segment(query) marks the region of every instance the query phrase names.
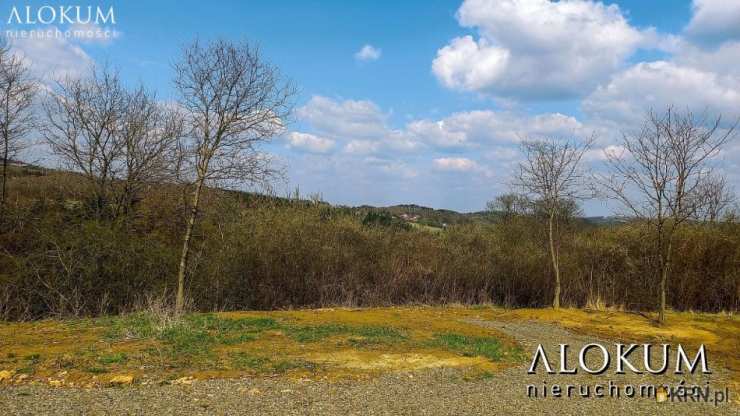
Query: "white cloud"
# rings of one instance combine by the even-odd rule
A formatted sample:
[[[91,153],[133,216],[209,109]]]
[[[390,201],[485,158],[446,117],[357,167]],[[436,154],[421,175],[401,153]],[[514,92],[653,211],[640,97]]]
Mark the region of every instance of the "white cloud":
[[[475,161],[466,158],[460,157],[445,157],[443,158],[437,158],[433,160],[433,165],[436,170],[445,171],[464,172],[468,172],[480,169],[478,165]]]
[[[382,50],[373,46],[369,44],[365,44],[359,51],[354,54],[354,58],[359,61],[374,61],[379,59],[382,54]]]
[[[386,123],[387,115],[383,113],[373,102],[364,100],[350,100],[338,101],[330,98],[316,95],[312,97],[307,104],[297,109],[297,115],[300,119],[309,123],[315,128],[328,135],[332,136],[356,138],[371,138],[381,136],[387,132]]]
[[[368,157],[363,160],[366,164],[376,168],[382,173],[397,177],[408,179],[414,178],[418,176],[418,171],[403,161],[373,157]]]
[[[381,145],[378,141],[366,140],[352,140],[346,144],[344,148],[344,152],[351,154],[370,154],[378,152],[380,149]]]
[[[468,36],[456,38],[439,50],[432,66],[433,72],[442,84],[449,88],[525,98],[559,98],[580,95],[586,93],[620,67],[637,48],[657,40],[654,30],[641,31],[631,26],[623,16],[618,6],[580,0],[553,2],[546,0],[466,0],[458,10],[457,17],[461,26],[478,29],[479,39]]]
[[[63,38],[55,37],[47,38],[15,38],[11,39],[12,50],[21,56],[30,64],[32,72],[42,79],[48,81],[69,76],[74,77],[79,76],[89,70],[95,61],[79,46]]]
[[[296,132],[291,132],[286,137],[286,139],[290,148],[295,148],[307,151],[313,153],[327,153],[334,147],[335,143],[333,140],[306,133]]]
[[[460,151],[467,149],[483,149],[496,144],[513,144],[526,137],[572,137],[583,138],[591,135],[593,131],[573,117],[557,113],[530,115],[503,111],[479,110],[455,113],[440,119],[426,119],[412,120],[400,129],[391,128],[387,121],[388,115],[373,102],[365,100],[348,100],[340,101],[320,96],[315,96],[297,110],[298,118],[317,132],[315,136],[343,144],[343,152],[353,154],[371,154],[383,152]]]
[[[433,72],[444,85],[450,88],[465,90],[484,90],[497,82],[504,74],[509,63],[510,51],[506,49],[490,45],[484,38],[476,42],[470,35],[453,39],[449,44],[438,51],[437,56],[432,65]]]
[[[672,58],[672,62],[684,66],[688,66],[699,69],[706,72],[713,72],[727,75],[740,76],[740,64],[740,41],[727,41],[716,47],[706,49],[689,42],[683,41],[675,54]]]
[[[636,122],[644,118],[645,111],[651,108],[661,112],[669,105],[674,105],[680,108],[688,108],[696,112],[707,111],[711,114],[723,114],[730,119],[740,116],[740,78],[728,75],[723,75],[666,61],[639,63],[617,75],[607,84],[598,88],[582,102],[583,109],[590,119],[611,121],[623,125]]]
[[[692,4],[692,17],[686,29],[687,35],[695,40],[706,43],[718,43],[730,39],[740,39],[740,2],[733,0],[694,0]]]
[[[438,121],[426,120],[419,120],[407,124],[406,130],[415,140],[441,148],[481,147],[498,143],[518,143],[522,138],[533,137],[568,137],[572,136],[585,137],[592,133],[575,118],[558,113],[539,114],[533,116],[513,113],[487,110],[477,110],[465,112],[455,113]]]

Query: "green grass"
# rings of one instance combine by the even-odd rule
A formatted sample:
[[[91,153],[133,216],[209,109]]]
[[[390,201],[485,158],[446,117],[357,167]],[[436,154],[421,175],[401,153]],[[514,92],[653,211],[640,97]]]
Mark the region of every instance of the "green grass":
[[[33,353],[35,354],[31,354],[24,357],[24,360],[29,361],[29,364],[33,365],[38,364],[41,360],[41,355],[37,353]]]
[[[452,351],[459,353],[464,356],[471,356],[469,357],[482,356],[494,361],[501,361],[504,357],[504,349],[501,343],[496,338],[490,337],[474,337],[451,333],[436,334],[433,343],[436,345],[440,345]]]
[[[247,353],[241,352],[237,352],[229,354],[230,361],[233,368],[242,369],[247,369],[262,370],[269,364],[269,360],[265,358],[252,355]]]
[[[357,346],[384,343],[388,344],[405,341],[408,338],[406,334],[394,328],[377,326],[352,326],[337,324],[323,324],[325,325],[307,326],[289,326],[284,329],[287,335],[298,342],[316,342],[332,336],[345,335],[361,338],[350,338],[350,342]]]
[[[92,374],[103,374],[108,372],[109,371],[105,368],[99,367],[89,367],[84,370]]]
[[[309,361],[301,360],[286,360],[272,361],[266,358],[257,356],[242,352],[229,353],[229,357],[232,368],[243,369],[248,369],[263,373],[283,373],[295,369],[307,369],[312,370],[317,368],[317,364]]]
[[[289,322],[280,322],[274,319],[250,317],[233,319],[220,317],[215,314],[190,314],[176,322],[163,325],[150,315],[142,314],[133,314],[115,318],[106,318],[104,324],[109,327],[107,334],[113,339],[132,338],[152,339],[161,341],[163,347],[152,350],[147,354],[157,354],[166,359],[167,365],[173,367],[226,365],[235,369],[247,369],[259,372],[281,373],[294,369],[313,369],[317,365],[306,361],[286,360],[274,362],[266,358],[242,352],[230,353],[222,364],[212,352],[215,346],[247,343],[257,340],[265,330],[279,330],[286,336],[299,343],[319,342],[334,337],[344,337],[337,342],[359,349],[382,345],[409,343],[416,345],[420,342],[430,346],[439,347],[467,356],[481,356],[493,361],[511,358],[516,354],[511,348],[505,347],[496,338],[467,336],[454,333],[437,333],[431,341],[412,341],[404,330],[386,326],[331,324],[305,325]],[[129,358],[123,353],[100,356],[97,360],[102,368],[92,367],[93,371],[108,371],[104,368],[109,365],[125,363]]]
[[[99,362],[104,365],[116,364],[120,364],[124,363],[129,359],[125,353],[116,353],[100,356],[98,359]]]
[[[444,229],[440,227],[437,227],[429,225],[412,222],[407,223],[413,228],[417,230],[422,231],[433,233],[440,233],[444,231]]]
[[[395,328],[380,326],[355,326],[339,324],[309,325],[302,325],[291,323],[282,323],[272,318],[250,317],[232,319],[222,318],[215,314],[192,314],[184,316],[180,321],[164,324],[150,315],[141,313],[99,320],[98,324],[107,327],[106,335],[110,340],[123,339],[154,339],[162,342],[163,347],[149,350],[148,355],[161,356],[169,367],[181,367],[194,365],[205,366],[217,365],[217,358],[213,353],[213,348],[219,345],[234,345],[256,341],[264,331],[279,329],[288,337],[300,343],[316,342],[335,336],[348,336],[349,340],[343,341],[356,348],[365,348],[381,344],[390,344],[407,341],[408,337],[405,333]],[[229,354],[227,361],[232,368],[255,370],[261,372],[281,373],[292,369],[315,368],[315,364],[303,361],[286,360],[275,362],[259,357],[243,353]],[[124,362],[129,359],[124,355],[111,354],[96,359],[103,367]]]

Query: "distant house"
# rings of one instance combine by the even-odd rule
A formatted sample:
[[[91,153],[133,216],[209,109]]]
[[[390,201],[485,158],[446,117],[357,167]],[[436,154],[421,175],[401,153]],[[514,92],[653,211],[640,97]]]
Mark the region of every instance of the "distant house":
[[[406,213],[402,213],[401,215],[400,213],[400,218],[408,222],[416,222],[421,217],[418,215],[414,215]]]

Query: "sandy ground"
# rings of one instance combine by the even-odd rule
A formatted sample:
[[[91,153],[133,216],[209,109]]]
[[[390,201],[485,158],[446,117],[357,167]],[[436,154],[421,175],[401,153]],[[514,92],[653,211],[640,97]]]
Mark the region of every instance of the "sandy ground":
[[[659,377],[633,374],[615,375],[611,372],[597,376],[580,374],[568,375],[527,374],[528,363],[495,374],[485,379],[466,380],[457,369],[441,369],[395,373],[364,381],[341,381],[329,382],[275,378],[197,381],[190,385],[135,386],[119,388],[82,389],[58,388],[36,385],[0,387],[0,413],[31,415],[177,414],[258,415],[509,415],[531,414],[562,415],[740,415],[740,406],[736,403],[671,402],[657,403],[655,398],[624,398],[624,391],[621,398],[542,397],[536,398],[527,397],[527,385],[592,385],[610,381],[621,386],[660,383],[678,383],[682,376],[668,375]],[[549,354],[556,353],[558,343],[568,343],[575,352],[583,345],[597,340],[569,332],[555,325],[539,322],[517,322],[475,321],[478,325],[489,326],[512,335],[523,345],[529,358],[538,343],[543,343]],[[723,391],[729,376],[726,371],[713,369],[713,374],[685,379],[689,383]]]

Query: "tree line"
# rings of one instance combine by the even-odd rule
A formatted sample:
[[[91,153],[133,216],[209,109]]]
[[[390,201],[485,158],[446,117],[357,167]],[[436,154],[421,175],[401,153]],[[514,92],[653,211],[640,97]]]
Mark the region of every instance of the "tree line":
[[[689,221],[714,221],[730,205],[734,198],[725,178],[710,162],[734,135],[738,120],[723,127],[721,117],[697,116],[689,110],[682,112],[670,106],[662,113],[649,111],[638,131],[624,133],[619,147],[605,152],[607,160],[605,173],[586,174],[581,167],[583,157],[593,144],[593,138],[584,142],[548,140],[524,141],[522,147],[524,158],[515,184],[522,192],[522,196],[514,195],[498,202],[525,205],[528,199],[546,213],[549,249],[554,277],[554,297],[552,305],[557,310],[560,306],[561,282],[559,262],[558,219],[572,212],[578,200],[600,196],[614,200],[624,208],[624,215],[644,223],[655,243],[652,252],[658,261],[657,268],[660,284],[658,307],[660,321],[665,321],[666,297],[672,264],[673,246],[677,232]]]
[[[142,294],[171,290],[176,312],[183,312],[188,295],[199,309],[260,307],[315,306],[336,303],[372,305],[403,302],[494,301],[515,306],[541,306],[548,295],[555,309],[566,303],[582,306],[604,296],[612,303],[645,305],[645,292],[655,297],[660,319],[664,321],[673,275],[694,286],[703,276],[692,268],[722,258],[705,270],[718,286],[710,291],[718,302],[695,299],[699,294],[682,286],[674,298],[674,308],[737,309],[738,292],[737,254],[704,252],[688,270],[676,271],[676,264],[686,260],[686,236],[696,234],[714,248],[719,240],[738,248],[735,219],[720,220],[734,200],[728,182],[711,164],[733,135],[737,123],[670,107],[661,112],[650,111],[639,129],[623,134],[621,145],[607,153],[605,168],[596,173],[584,170],[584,159],[596,140],[523,140],[521,166],[514,182],[516,192],[499,196],[488,205],[501,217],[493,224],[454,225],[438,235],[415,231],[390,217],[366,222],[347,212],[318,203],[279,206],[225,191],[232,186],[268,184],[283,173],[259,146],[282,132],[290,118],[296,88],[253,45],[219,40],[205,43],[197,40],[185,47],[172,67],[176,102],[163,102],[146,86],[127,87],[111,67],[92,68],[81,77],[67,77],[45,86],[31,76],[30,67],[4,43],[0,49],[0,132],[3,156],[0,219],[2,241],[0,311],[5,318],[126,311]],[[57,158],[72,174],[56,173],[40,178],[14,175],[9,163],[28,145],[31,132],[38,132]],[[624,208],[625,225],[595,230],[577,220],[581,201],[597,197],[612,199]],[[613,243],[614,250],[575,252],[583,244],[599,247]],[[638,274],[651,276],[642,295],[626,292],[640,289]],[[628,239],[623,245],[611,240],[620,232]],[[522,239],[518,242],[503,234],[512,231]],[[585,284],[585,263],[590,265],[589,283]],[[518,255],[496,244],[513,245]]]

